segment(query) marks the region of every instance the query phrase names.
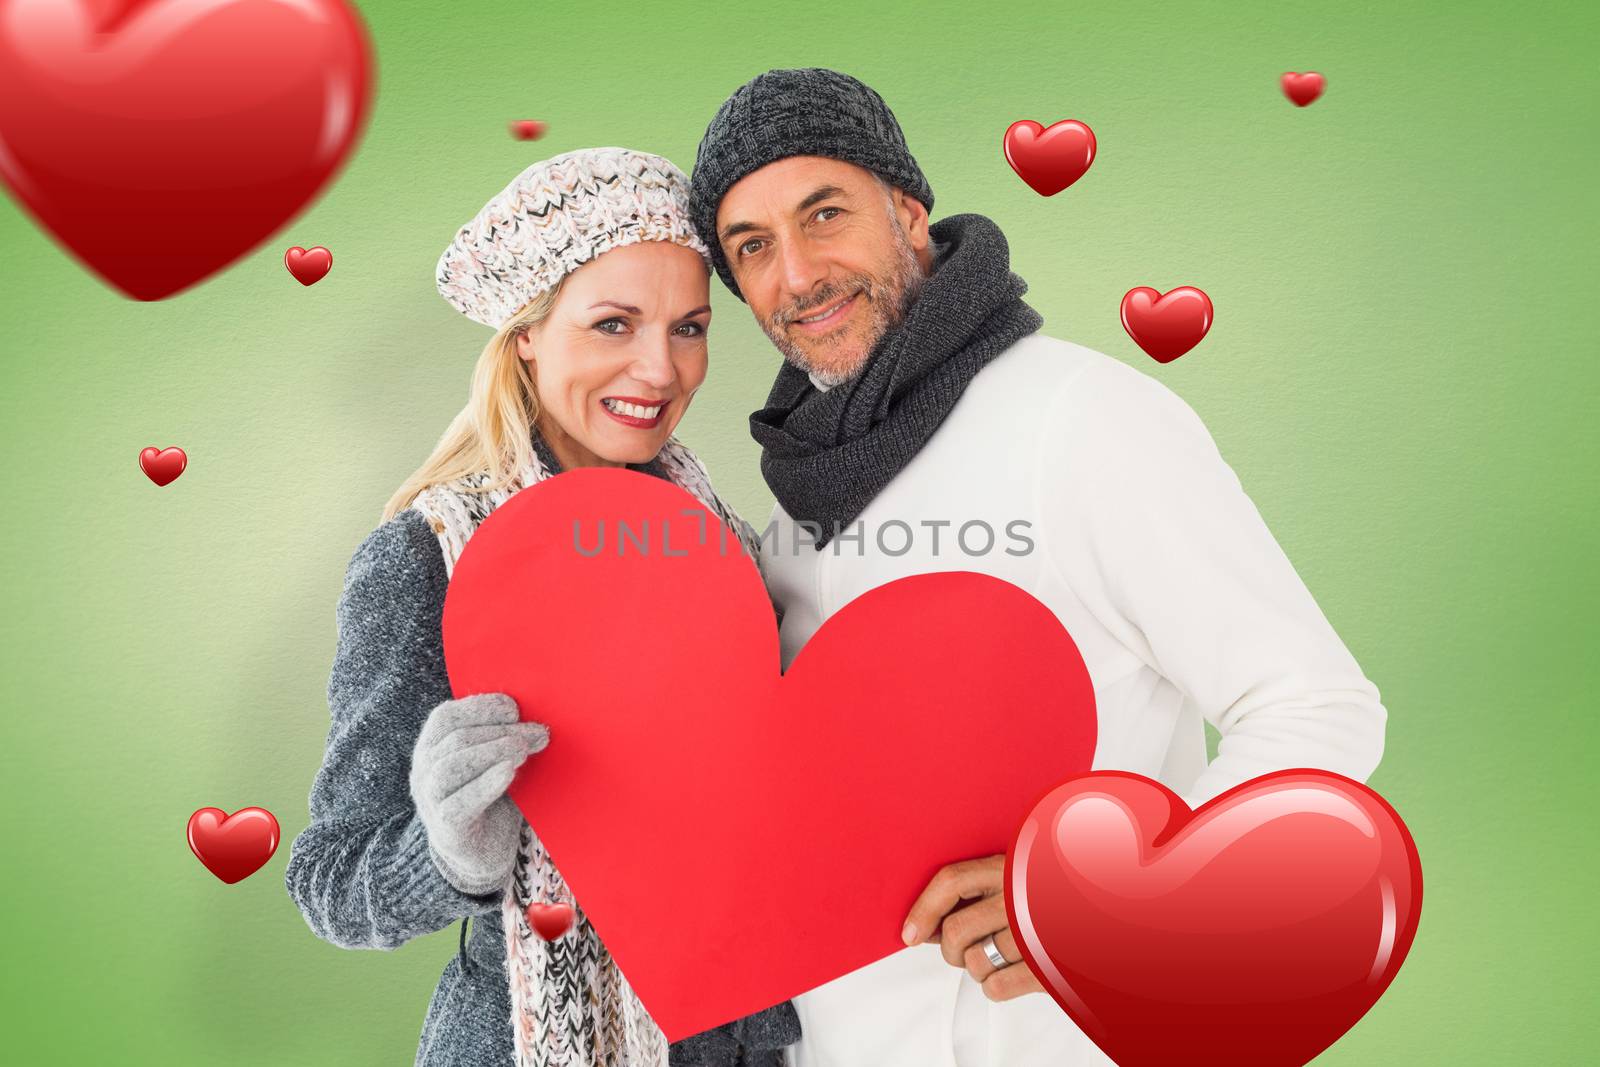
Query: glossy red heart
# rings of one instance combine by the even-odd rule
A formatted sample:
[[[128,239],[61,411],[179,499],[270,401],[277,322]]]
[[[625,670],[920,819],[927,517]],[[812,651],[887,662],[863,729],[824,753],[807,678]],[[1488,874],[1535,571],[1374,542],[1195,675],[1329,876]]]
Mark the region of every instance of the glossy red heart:
[[[167,297],[217,272],[259,245],[310,201],[345,160],[367,115],[371,77],[366,32],[346,0],[0,0],[0,176],[35,219],[92,271],[129,296],[148,301]]]
[[[318,281],[328,273],[332,264],[331,252],[323,246],[315,246],[309,250],[296,246],[289,249],[285,255],[285,265],[293,276],[304,285],[308,286]]]
[[[1121,1067],[1194,1063],[1298,1067],[1320,1053],[1360,1019],[1395,977],[1415,936],[1421,905],[1421,866],[1415,846],[1398,814],[1366,786],[1327,771],[1293,770],[1263,776],[1219,796],[1193,812],[1161,784],[1133,773],[1097,772],[1063,783],[1042,797],[1022,824],[1007,856],[1005,876],[1007,915],[1029,965],[1061,1007]]]
[[[526,918],[535,933],[545,941],[551,941],[563,935],[571,926],[574,920],[574,913],[571,906],[563,903],[553,904],[535,902],[528,905],[525,911]]]
[[[1044,196],[1055,195],[1081,178],[1093,161],[1096,149],[1096,140],[1089,126],[1075,120],[1061,120],[1046,128],[1031,119],[1012,123],[1003,137],[1004,153],[1013,170],[1034,190]]]
[[[279,824],[270,812],[258,807],[243,808],[230,815],[213,806],[196,810],[189,819],[187,833],[191,849],[204,866],[223,882],[233,884],[249,876],[265,864],[274,854],[280,838]]]
[[[184,450],[175,446],[160,450],[151,445],[143,449],[139,457],[140,466],[149,479],[158,486],[165,486],[181,475],[186,467],[187,457]]]
[[[1322,74],[1314,72],[1299,73],[1289,72],[1282,75],[1281,84],[1284,93],[1296,106],[1305,107],[1320,97],[1325,87],[1325,79]]]
[[[1125,294],[1121,304],[1121,321],[1130,337],[1151,357],[1162,363],[1170,362],[1189,351],[1205,337],[1212,323],[1213,308],[1209,297],[1199,288],[1181,286],[1163,295],[1150,287],[1138,287]]]
[[[669,482],[618,467],[573,470],[525,489],[497,509],[471,537],[454,570],[443,613],[444,644],[453,693],[505,692],[516,698],[524,718],[548,725],[549,746],[523,763],[510,791],[634,990],[672,1042],[770,1006],[899,951],[904,917],[936,871],[951,861],[1003,854],[1021,817],[1044,788],[1091,766],[1096,726],[1091,682],[1076,647],[1053,614],[1030,594],[992,576],[960,571],[907,577],[869,591],[837,610],[782,674],[776,622],[756,565],[696,499]]]

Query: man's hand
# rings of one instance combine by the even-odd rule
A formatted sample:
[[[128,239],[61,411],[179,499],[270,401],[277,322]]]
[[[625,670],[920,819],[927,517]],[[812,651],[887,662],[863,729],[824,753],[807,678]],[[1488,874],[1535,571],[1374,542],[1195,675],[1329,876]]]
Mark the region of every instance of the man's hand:
[[[938,872],[912,907],[902,939],[910,946],[925,939],[940,944],[944,959],[953,966],[964,969],[980,984],[990,1001],[1003,1001],[1044,990],[1029,967],[1023,963],[1007,921],[1003,894],[1004,854],[947,865]],[[991,935],[1008,966],[996,969],[986,956],[982,943]],[[958,902],[971,898],[975,901],[958,907]]]

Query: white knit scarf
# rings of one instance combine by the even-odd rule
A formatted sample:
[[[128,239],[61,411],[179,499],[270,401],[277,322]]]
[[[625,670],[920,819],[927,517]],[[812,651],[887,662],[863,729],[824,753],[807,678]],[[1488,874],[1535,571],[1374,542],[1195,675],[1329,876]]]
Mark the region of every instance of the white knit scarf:
[[[516,863],[502,902],[517,1067],[668,1067],[668,1042],[616,965],[532,829],[525,822]],[[489,493],[471,493],[465,487],[487,485],[488,473],[424,490],[411,506],[425,514],[438,537],[450,575],[464,546],[479,524],[517,491],[553,475],[535,453],[530,467],[521,470],[512,486]],[[700,500],[710,512],[736,533],[753,557],[760,547],[754,530],[714,494],[705,469],[689,449],[670,435],[656,460],[672,481]],[[547,943],[530,928],[525,911],[534,902],[570,904],[575,918],[567,934]]]

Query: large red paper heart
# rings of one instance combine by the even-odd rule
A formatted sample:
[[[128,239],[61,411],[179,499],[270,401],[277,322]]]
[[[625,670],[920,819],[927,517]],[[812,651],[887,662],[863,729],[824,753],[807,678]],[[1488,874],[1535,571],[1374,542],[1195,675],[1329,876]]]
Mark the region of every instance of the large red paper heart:
[[[1121,317],[1125,330],[1146,353],[1161,363],[1171,362],[1197,345],[1209,331],[1213,317],[1213,308],[1208,295],[1196,287],[1180,286],[1163,295],[1150,287],[1139,287],[1126,292],[1121,305]]]
[[[770,1006],[904,949],[898,934],[912,905],[938,868],[956,860],[1003,854],[1019,821],[1044,788],[1091,766],[1096,727],[1091,682],[1076,647],[1053,614],[1032,596],[994,577],[964,571],[912,576],[872,589],[836,612],[781,674],[777,626],[757,568],[734,537],[689,494],[669,482],[617,467],[574,470],[527,488],[499,507],[474,533],[455,568],[444,608],[444,646],[454,694],[502,691],[516,698],[524,718],[548,724],[550,745],[524,763],[510,790],[596,931],[657,1023],[672,1042]]]
[[[1421,866],[1415,846],[1399,815],[1371,789],[1329,771],[1295,770],[1263,776],[1222,794],[1192,813],[1173,792],[1151,779],[1123,772],[1097,772],[1062,784],[1044,796],[1024,821],[1006,858],[1006,908],[1021,951],[1046,988],[1086,1034],[1122,1067],[1184,1063],[1299,1067],[1329,1046],[1373,1005],[1400,968],[1415,935],[1421,906]]]
[[[1096,140],[1089,126],[1075,120],[1059,120],[1046,129],[1033,120],[1020,120],[1010,125],[1003,138],[1003,152],[1012,169],[1031,187],[1042,196],[1051,196],[1070,186],[1085,173],[1094,160]]]
[[[0,0],[0,175],[33,217],[88,267],[130,297],[155,301],[182,290],[242,257],[293,216],[324,186],[349,153],[367,114],[371,81],[368,43],[359,18],[344,0],[200,0]]]

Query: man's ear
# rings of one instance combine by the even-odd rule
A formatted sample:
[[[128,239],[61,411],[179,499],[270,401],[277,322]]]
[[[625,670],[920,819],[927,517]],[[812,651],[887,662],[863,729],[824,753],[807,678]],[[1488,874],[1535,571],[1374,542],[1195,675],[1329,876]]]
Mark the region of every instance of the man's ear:
[[[895,185],[892,190],[895,200],[895,212],[908,236],[912,248],[920,254],[929,246],[929,217],[927,209],[922,203]]]

